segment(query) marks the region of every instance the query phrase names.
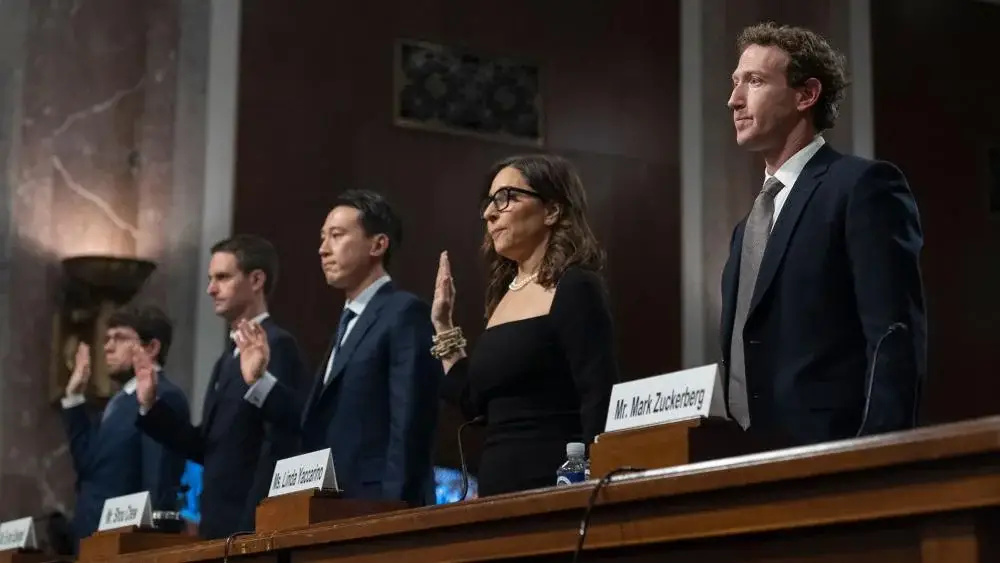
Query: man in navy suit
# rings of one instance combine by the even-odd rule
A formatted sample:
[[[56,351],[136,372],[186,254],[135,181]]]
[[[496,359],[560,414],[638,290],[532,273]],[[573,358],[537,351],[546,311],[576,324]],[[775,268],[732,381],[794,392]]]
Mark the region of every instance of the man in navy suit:
[[[915,425],[921,384],[926,368],[926,319],[919,256],[924,242],[917,207],[904,175],[893,164],[841,154],[827,145],[821,133],[834,126],[846,86],[844,58],[823,39],[809,30],[763,23],[744,30],[738,41],[740,56],[728,105],[733,114],[738,145],[764,156],[765,179],[750,214],[735,229],[723,278],[722,346],[727,376],[726,394],[730,416],[742,425],[797,445],[910,428]]]
[[[277,283],[278,258],[274,247],[263,238],[251,235],[238,235],[213,245],[207,292],[213,299],[216,314],[224,318],[231,328],[229,344],[215,364],[206,393],[201,424],[193,427],[187,418],[154,397],[159,384],[155,377],[139,378],[136,395],[140,405],[139,427],[155,439],[203,466],[200,536],[210,539],[226,537],[238,531],[254,531],[256,505],[267,495],[276,461],[299,454],[299,420],[306,376],[298,347],[293,337],[274,322],[267,312],[267,299]],[[254,397],[276,382],[289,392],[262,410]],[[256,343],[251,346],[239,345],[250,340]]]
[[[73,524],[75,543],[96,531],[104,503],[107,499],[144,491],[149,491],[153,510],[176,510],[179,493],[179,485],[184,466],[184,458],[168,451],[136,429],[137,403],[130,396],[136,392],[136,378],[134,374],[143,356],[151,369],[159,370],[160,383],[156,398],[183,416],[188,417],[188,402],[183,392],[170,381],[163,370],[172,339],[172,323],[159,308],[152,306],[127,307],[113,313],[109,319],[104,348],[105,361],[111,378],[121,387],[112,397],[99,420],[92,420],[86,409],[84,393],[91,374],[90,348],[82,342],[78,347],[73,370],[62,399],[62,416],[68,436],[71,455],[77,478],[77,501]]]
[[[443,374],[441,364],[430,356],[433,333],[429,305],[412,294],[396,288],[386,271],[402,240],[402,224],[384,197],[369,191],[348,191],[339,197],[321,229],[320,260],[328,285],[345,293],[346,300],[337,331],[321,364],[304,410],[302,429],[303,451],[331,448],[338,484],[346,497],[406,501],[411,507],[435,503],[432,458],[433,444],[439,404],[438,391]],[[263,407],[267,409],[272,401],[286,402],[284,386],[274,386]]]

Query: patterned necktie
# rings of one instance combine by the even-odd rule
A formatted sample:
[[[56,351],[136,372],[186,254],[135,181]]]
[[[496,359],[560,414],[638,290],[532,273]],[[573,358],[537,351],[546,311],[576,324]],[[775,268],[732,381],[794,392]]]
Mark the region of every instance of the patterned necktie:
[[[341,348],[344,342],[348,324],[356,317],[356,313],[349,308],[345,308],[342,313],[336,335],[336,340],[330,354],[324,379],[324,384],[329,382],[331,374],[334,358]]]
[[[784,186],[776,177],[769,177],[765,183],[752,208],[745,225],[740,263],[736,311],[734,319],[730,356],[728,405],[731,416],[745,429],[750,426],[746,378],[745,353],[743,333],[761,262],[771,230],[775,197]]]

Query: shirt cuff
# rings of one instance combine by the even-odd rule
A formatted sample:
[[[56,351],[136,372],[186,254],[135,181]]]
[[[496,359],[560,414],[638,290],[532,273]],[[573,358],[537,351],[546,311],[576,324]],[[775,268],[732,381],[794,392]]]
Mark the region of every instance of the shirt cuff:
[[[63,409],[70,409],[83,404],[86,402],[86,397],[82,394],[70,394],[61,398],[61,404]]]
[[[267,371],[263,376],[249,388],[247,392],[244,396],[244,399],[251,404],[259,408],[263,405],[277,381],[275,377]]]

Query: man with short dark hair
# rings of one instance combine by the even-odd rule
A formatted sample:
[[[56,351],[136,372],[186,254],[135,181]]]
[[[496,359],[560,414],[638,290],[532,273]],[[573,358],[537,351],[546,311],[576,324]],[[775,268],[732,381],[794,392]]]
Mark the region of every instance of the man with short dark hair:
[[[231,330],[229,344],[214,367],[205,397],[201,425],[197,427],[155,398],[156,377],[138,379],[137,395],[140,405],[139,427],[157,440],[203,466],[202,511],[199,534],[209,539],[226,537],[238,531],[254,531],[256,505],[267,495],[276,461],[299,454],[299,424],[306,374],[298,347],[293,337],[274,322],[267,310],[267,298],[277,284],[278,254],[268,241],[255,235],[238,235],[213,245],[207,292],[213,298],[215,313],[225,319]],[[270,401],[265,409],[256,397],[276,384],[286,391],[281,400]]]
[[[75,543],[96,531],[104,502],[110,498],[149,490],[153,510],[176,510],[184,458],[168,450],[136,429],[137,402],[127,398],[136,392],[136,370],[143,360],[159,373],[160,384],[156,398],[186,418],[189,411],[188,402],[183,392],[167,378],[163,370],[172,339],[172,324],[163,311],[154,306],[133,306],[116,311],[109,317],[103,351],[110,378],[120,386],[106,406],[99,422],[91,420],[86,410],[84,393],[91,374],[90,348],[84,343],[79,344],[72,373],[62,400],[62,416],[69,440],[70,453],[77,476],[77,501],[73,524]]]
[[[439,401],[438,392],[443,373],[440,363],[431,357],[432,333],[429,305],[412,294],[395,288],[386,269],[402,240],[402,224],[387,201],[376,192],[357,190],[339,196],[321,228],[319,254],[328,285],[345,293],[346,300],[334,338],[320,366],[303,414],[303,451],[332,448],[338,483],[348,498],[406,501],[411,507],[434,503],[432,453]],[[273,401],[286,402],[284,386],[276,385],[265,399],[264,409]]]
[[[764,185],[746,219],[736,227],[723,277],[722,345],[726,372],[726,396],[730,415],[745,428],[769,434],[792,443],[805,444],[914,427],[920,387],[926,368],[926,323],[919,257],[923,241],[917,205],[901,171],[890,163],[841,154],[828,145],[821,134],[835,124],[847,83],[844,57],[813,31],[768,23],[745,28],[738,40],[739,60],[728,105],[733,113],[737,144],[764,157]]]

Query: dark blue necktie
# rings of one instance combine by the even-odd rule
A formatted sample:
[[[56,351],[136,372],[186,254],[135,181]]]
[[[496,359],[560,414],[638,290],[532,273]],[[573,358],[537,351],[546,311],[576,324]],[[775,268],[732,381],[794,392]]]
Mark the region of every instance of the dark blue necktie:
[[[336,355],[341,348],[348,325],[356,315],[352,310],[346,307],[342,313],[333,345],[324,370],[323,383],[325,386],[330,380],[330,375]]]
[[[345,308],[341,315],[336,338],[337,338],[332,355],[334,355],[339,351],[343,344],[348,325],[357,315],[349,308]]]

